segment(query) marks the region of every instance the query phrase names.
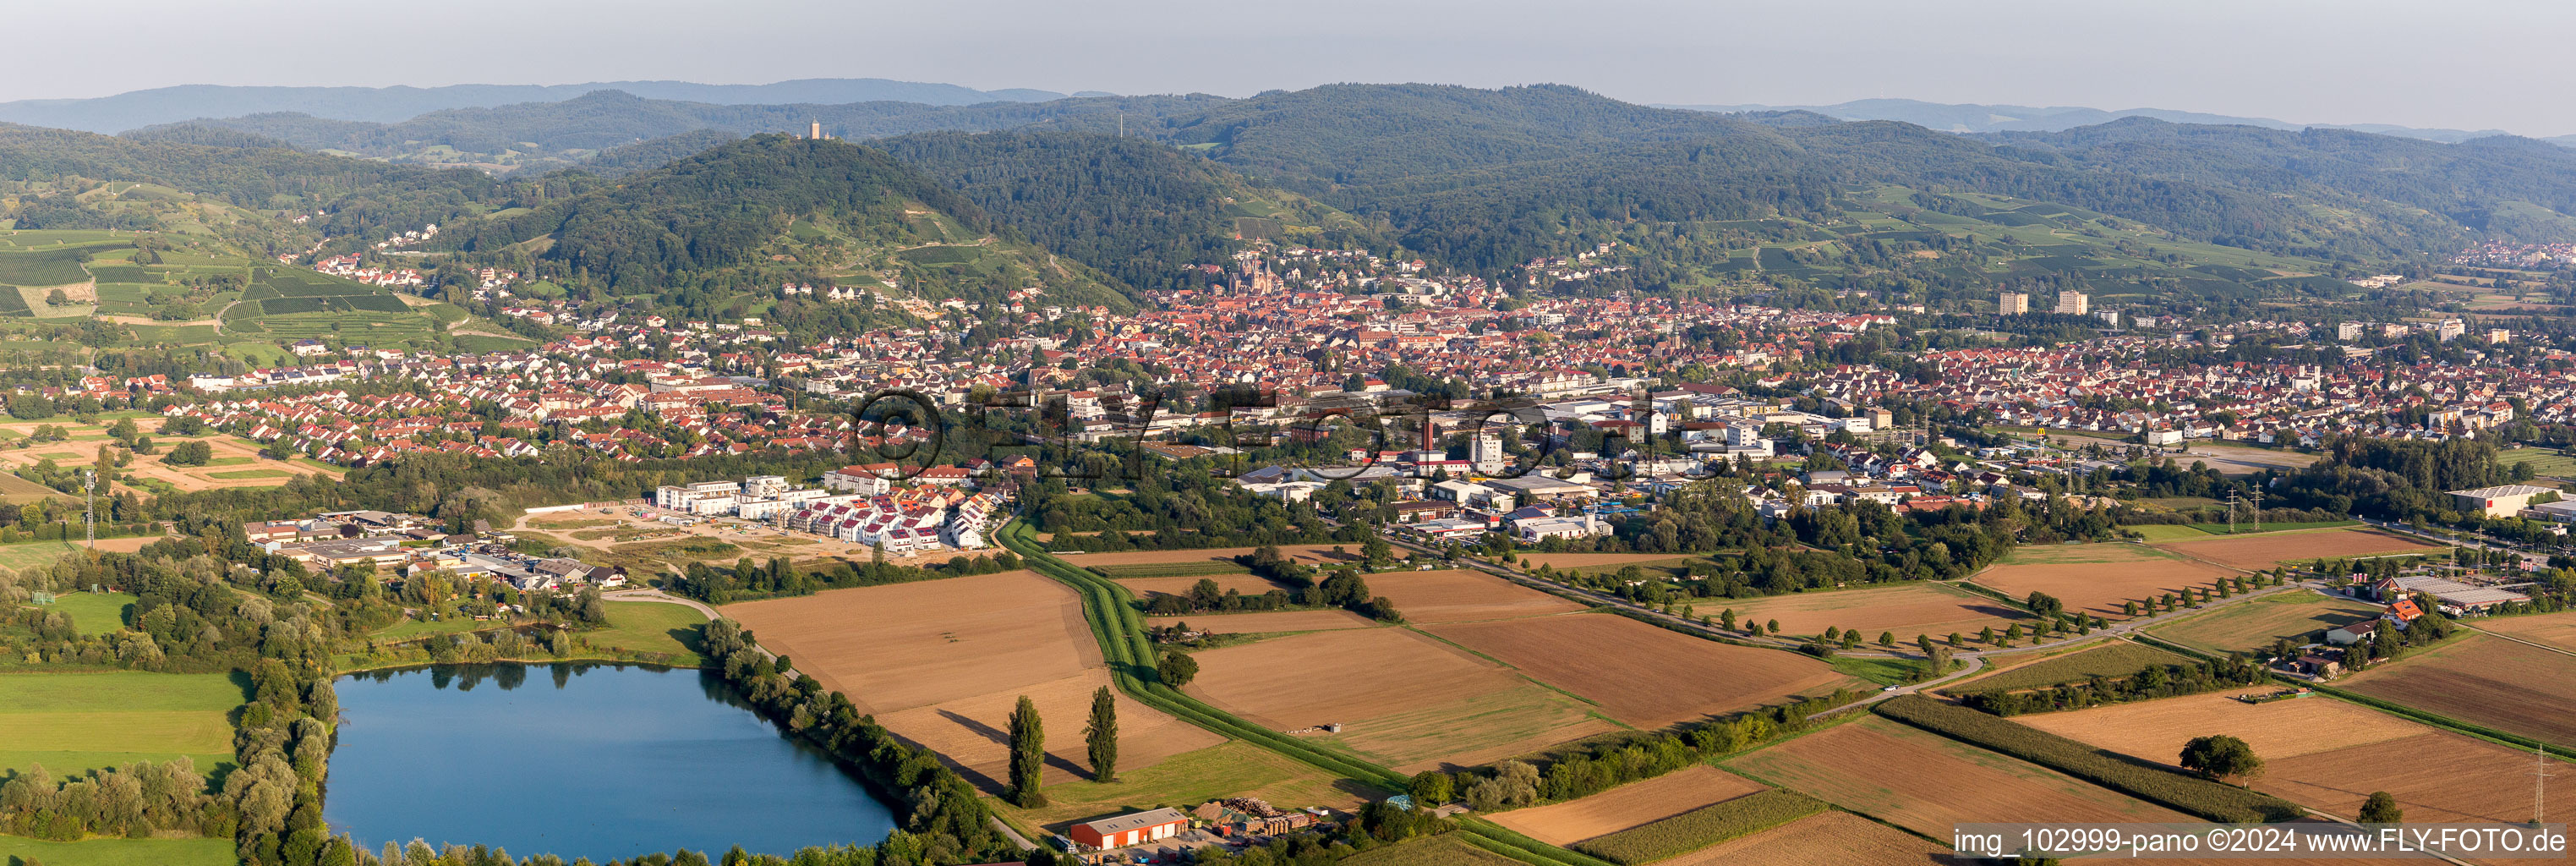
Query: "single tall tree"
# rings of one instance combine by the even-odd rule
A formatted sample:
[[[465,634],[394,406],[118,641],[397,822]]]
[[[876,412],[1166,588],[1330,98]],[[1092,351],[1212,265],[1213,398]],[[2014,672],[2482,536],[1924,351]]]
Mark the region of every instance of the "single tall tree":
[[[1117,782],[1116,769],[1118,738],[1115,695],[1108,686],[1101,686],[1094,693],[1088,725],[1085,731],[1089,759],[1093,769],[1095,782]]]
[[[1032,701],[1023,694],[1019,699],[1010,723],[1009,738],[1011,753],[1009,768],[1009,792],[1011,802],[1024,808],[1032,808],[1045,805],[1046,800],[1041,790],[1041,778],[1044,767],[1044,737],[1039,714]]]

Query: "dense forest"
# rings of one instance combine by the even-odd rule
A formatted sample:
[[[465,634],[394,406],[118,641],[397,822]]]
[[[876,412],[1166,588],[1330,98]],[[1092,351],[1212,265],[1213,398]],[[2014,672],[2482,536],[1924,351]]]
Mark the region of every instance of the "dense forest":
[[[911,293],[992,303],[1043,278],[1051,296],[1078,303],[1126,305],[1126,299],[1085,269],[1047,263],[1006,243],[990,244],[981,239],[998,229],[989,216],[964,197],[871,147],[765,134],[714,148],[608,184],[564,182],[575,193],[520,212],[460,223],[440,237],[462,251],[500,255],[523,243],[548,238],[536,261],[581,282],[593,281],[618,294],[662,293],[664,302],[691,307],[689,292],[771,291],[781,281],[834,283],[852,267],[900,268]],[[888,255],[935,244],[958,253],[937,257]],[[1015,256],[1020,267],[957,266]]]
[[[1346,214],[1255,183],[1220,164],[1140,138],[1069,132],[1001,132],[980,134],[942,133],[897,137],[874,143],[900,160],[953,187],[993,217],[1054,252],[1080,260],[1139,290],[1170,289],[1195,284],[1183,270],[1192,264],[1230,264],[1228,257],[1239,248],[1237,218],[1279,215],[1291,228],[1281,241],[1329,248],[1392,251],[1390,239]],[[1277,210],[1252,210],[1248,202],[1284,200]]]

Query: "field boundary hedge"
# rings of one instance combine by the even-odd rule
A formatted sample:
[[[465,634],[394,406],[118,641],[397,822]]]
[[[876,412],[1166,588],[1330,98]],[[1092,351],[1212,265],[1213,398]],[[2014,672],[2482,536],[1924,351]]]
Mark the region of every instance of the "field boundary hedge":
[[[1644,825],[1578,843],[1578,849],[1626,866],[1636,866],[1685,854],[1743,836],[1781,826],[1828,810],[1829,803],[1799,793],[1773,788],[1727,800]]]
[[[1915,695],[1904,695],[1875,705],[1877,714],[1941,735],[2050,768],[2118,791],[2204,818],[2227,823],[2249,823],[2284,820],[2301,815],[2299,807],[2281,799],[2242,788],[2172,772],[2100,750],[2086,744],[1974,710]]]

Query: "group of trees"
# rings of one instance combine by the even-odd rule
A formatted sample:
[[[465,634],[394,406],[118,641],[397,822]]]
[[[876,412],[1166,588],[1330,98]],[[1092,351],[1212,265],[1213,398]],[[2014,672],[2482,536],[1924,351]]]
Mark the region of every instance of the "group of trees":
[[[1033,701],[1024,695],[1019,697],[1010,720],[1007,741],[1010,752],[1005,799],[1025,809],[1047,805],[1042,784],[1046,757],[1043,721]],[[1093,781],[1101,783],[1118,781],[1116,768],[1118,748],[1117,698],[1109,686],[1101,686],[1093,692],[1084,733],[1087,757],[1092,766]]]
[[[1962,705],[2000,716],[2074,709],[2113,703],[2186,695],[2268,682],[2270,676],[2261,662],[2239,659],[2150,664],[2125,677],[2094,675],[2085,682],[2032,691],[2002,690],[1975,692],[1961,696]]]
[[[761,565],[744,556],[730,570],[692,561],[680,574],[668,579],[663,587],[673,593],[716,604],[770,597],[806,595],[820,590],[880,585],[959,576],[997,573],[1019,568],[1019,556],[1008,551],[970,557],[961,555],[928,567],[885,563],[881,550],[866,564],[839,563],[814,572],[795,565],[789,557],[776,557]]]
[[[136,763],[58,781],[39,763],[10,773],[0,784],[0,833],[54,840],[78,840],[86,835],[143,837],[166,831],[220,835],[228,833],[220,824],[210,823],[208,806],[216,801],[205,793],[206,780],[190,759],[182,757],[172,761]]]

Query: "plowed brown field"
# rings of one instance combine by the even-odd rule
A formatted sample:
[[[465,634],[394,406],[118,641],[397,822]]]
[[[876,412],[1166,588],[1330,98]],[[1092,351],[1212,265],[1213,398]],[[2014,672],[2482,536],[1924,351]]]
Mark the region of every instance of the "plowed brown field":
[[[1428,571],[1396,571],[1365,575],[1371,593],[1390,598],[1408,622],[1433,623],[1513,618],[1583,610],[1584,606],[1480,572],[1468,570],[1436,570]]]
[[[1490,819],[1508,828],[1550,844],[1564,846],[1611,833],[1626,830],[1765,789],[1763,785],[1703,764],[1566,802],[1490,815]]]
[[[1433,633],[1513,666],[1541,681],[1594,702],[1604,714],[1639,727],[1654,728],[1724,714],[1797,696],[1820,695],[1855,682],[1821,661],[1788,652],[1731,645],[1680,634],[1615,615],[1588,613],[1493,622],[1457,623],[1426,627]]]
[[[743,623],[765,647],[791,658],[796,667],[843,694],[898,735],[939,752],[977,785],[998,793],[1007,760],[1004,732],[1017,697],[1027,694],[1061,733],[1049,739],[1049,779],[1062,782],[1087,775],[1079,730],[1094,689],[1110,682],[1098,648],[1082,617],[1079,598],[1060,583],[1023,571],[825,592],[814,595],[727,605],[720,612]],[[1122,697],[1119,701],[1121,769],[1143,768],[1167,756],[1223,742],[1223,738]]]
[[[2200,559],[2246,570],[2270,568],[2284,562],[2382,554],[2425,552],[2440,549],[2435,546],[2376,530],[2344,528],[2325,529],[2169,542],[2153,546]]]
[[[1578,702],[1529,681],[1517,673],[1408,629],[1387,628],[1320,632],[1261,641],[1196,653],[1202,669],[1187,691],[1253,723],[1284,732],[1341,723],[1343,732],[1324,736],[1390,765],[1473,763],[1467,758],[1517,754],[1607,730]]]

